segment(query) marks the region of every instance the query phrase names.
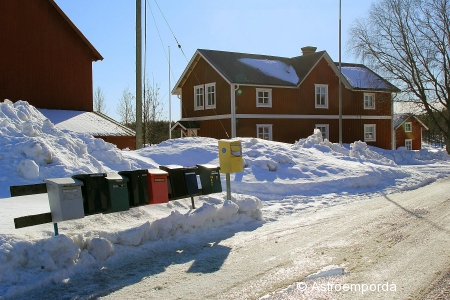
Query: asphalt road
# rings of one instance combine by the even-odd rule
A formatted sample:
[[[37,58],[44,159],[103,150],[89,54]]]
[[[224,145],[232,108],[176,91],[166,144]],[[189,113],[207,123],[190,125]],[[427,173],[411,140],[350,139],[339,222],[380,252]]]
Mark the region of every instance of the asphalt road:
[[[172,263],[161,266],[158,272],[146,272],[146,276],[138,275],[139,280],[131,280],[130,284],[103,294],[103,299],[255,299],[263,297],[277,299],[422,299],[446,294],[445,288],[450,268],[450,179],[444,179],[416,190],[363,200],[286,217],[224,236],[204,236],[199,245],[180,244],[178,249],[170,254]],[[134,263],[126,264],[120,267],[137,272],[141,269],[153,268],[157,260],[150,259],[154,262],[144,265]],[[291,287],[286,291],[280,292],[287,287]]]

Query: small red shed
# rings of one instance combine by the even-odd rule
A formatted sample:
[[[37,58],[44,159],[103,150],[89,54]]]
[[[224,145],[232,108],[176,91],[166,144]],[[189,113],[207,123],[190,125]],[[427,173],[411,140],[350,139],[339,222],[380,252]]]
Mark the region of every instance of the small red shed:
[[[398,114],[394,115],[394,126],[395,134],[396,148],[405,147],[409,150],[420,150],[422,141],[422,130],[428,130],[428,127],[420,120],[415,116],[411,114],[403,113],[405,114]]]

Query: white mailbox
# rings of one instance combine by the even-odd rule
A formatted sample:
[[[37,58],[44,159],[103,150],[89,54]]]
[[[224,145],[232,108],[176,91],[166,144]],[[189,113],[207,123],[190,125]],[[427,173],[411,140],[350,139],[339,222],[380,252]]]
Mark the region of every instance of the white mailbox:
[[[67,220],[83,218],[84,216],[83,200],[82,195],[81,186],[83,186],[83,182],[79,180],[70,178],[52,178],[43,180],[46,184],[52,219],[54,223]]]

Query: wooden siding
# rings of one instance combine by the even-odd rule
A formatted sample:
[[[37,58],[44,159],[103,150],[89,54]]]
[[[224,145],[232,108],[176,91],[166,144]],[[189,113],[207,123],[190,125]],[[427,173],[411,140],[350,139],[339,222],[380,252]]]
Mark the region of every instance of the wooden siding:
[[[396,148],[405,146],[405,139],[412,139],[412,150],[421,150],[422,134],[423,126],[414,118],[409,117],[406,121],[402,123],[402,125],[395,130],[395,134]],[[412,126],[412,131],[410,132],[405,132],[405,122],[411,122]]]
[[[47,0],[15,0],[13,1],[0,1],[0,10],[2,14],[0,21],[0,39],[2,43],[0,50],[0,100],[9,99],[13,101],[24,100],[39,108],[93,111],[92,65],[93,57],[89,48],[73,29]]]
[[[93,136],[96,138],[100,138],[104,140],[106,142],[116,145],[119,149],[123,149],[128,148],[131,150],[135,150],[136,148],[136,140],[135,136]]]
[[[200,128],[197,132],[198,136],[206,137],[210,137],[218,139],[230,139],[231,137],[231,123],[230,119],[224,119],[220,120],[215,120],[201,121],[200,124]]]
[[[329,124],[329,140],[334,143],[338,143],[339,131],[338,120],[333,120],[289,119],[237,119],[237,137],[256,137],[256,124],[263,124],[272,125],[272,135],[274,141],[293,143],[298,140],[310,136],[313,132],[317,124]],[[364,139],[364,124],[376,124],[376,141],[366,143],[369,145],[387,149],[391,149],[391,136],[390,132],[391,120],[362,120],[343,120],[343,143],[352,143],[356,141]]]
[[[196,64],[193,71],[187,79],[182,88],[182,118],[191,117],[195,117],[226,114],[230,114],[231,109],[230,104],[230,84],[227,83],[222,76],[215,71],[202,57]],[[216,83],[216,107],[215,111],[212,109],[194,110],[194,86],[200,85],[209,83]],[[206,100],[206,95],[204,99]]]

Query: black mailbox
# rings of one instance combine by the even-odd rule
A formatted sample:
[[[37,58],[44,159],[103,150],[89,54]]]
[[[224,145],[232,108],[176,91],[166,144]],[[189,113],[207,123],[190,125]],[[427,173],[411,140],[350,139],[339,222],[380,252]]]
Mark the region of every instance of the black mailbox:
[[[149,204],[148,178],[148,169],[137,169],[139,170],[120,171],[119,174],[123,176],[128,178],[127,186],[129,202],[129,206],[137,206]]]
[[[197,178],[197,167],[188,167],[184,168],[184,174],[186,187],[187,191],[187,195],[198,195],[199,193]]]
[[[184,167],[177,165],[168,165],[166,166],[159,166],[160,169],[165,171],[169,173],[168,188],[169,198],[181,198],[187,196],[188,194],[185,181]]]
[[[95,173],[93,174],[81,174],[73,175],[72,178],[80,180],[83,182],[83,186],[81,188],[82,192],[83,202],[84,211],[85,215],[93,214],[103,212],[108,209],[107,190],[108,189],[105,181],[106,173]]]
[[[222,192],[222,188],[220,176],[220,167],[215,165],[205,164],[201,165],[197,165],[201,184],[202,186],[202,194],[205,195],[213,193],[218,193]]]
[[[169,176],[168,181],[168,185],[169,199],[176,199],[183,198],[189,196],[198,195],[199,193],[197,178],[197,167],[185,167],[178,165],[169,165],[165,166],[160,166],[159,168],[164,171],[168,172]]]

